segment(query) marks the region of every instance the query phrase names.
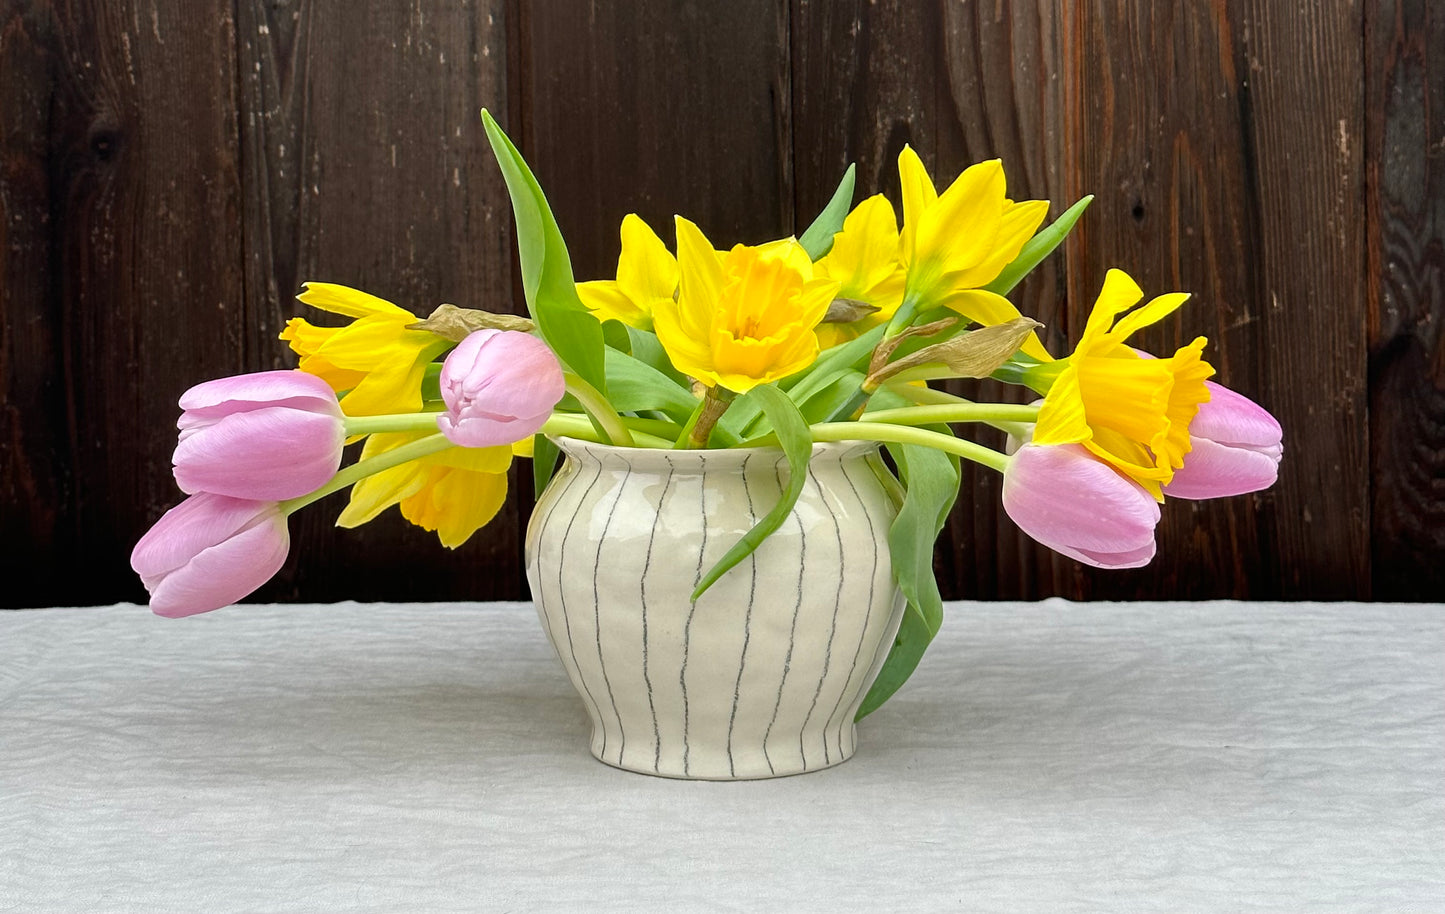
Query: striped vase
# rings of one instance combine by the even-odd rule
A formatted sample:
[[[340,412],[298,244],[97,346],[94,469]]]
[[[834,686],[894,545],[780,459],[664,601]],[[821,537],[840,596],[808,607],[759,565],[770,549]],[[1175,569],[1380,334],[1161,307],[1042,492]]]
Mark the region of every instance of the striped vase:
[[[854,716],[899,626],[904,602],[892,578],[886,535],[896,509],[881,481],[876,445],[852,442],[815,445],[806,484],[794,511],[754,554],[727,573],[694,604],[689,597],[700,578],[777,500],[788,477],[787,461],[777,449],[683,451],[619,448],[561,438],[566,460],[534,509],[526,540],[526,571],[541,621],[592,721],[591,752],[602,762],[628,770],[679,778],[734,779],[782,776],[825,768],[849,759],[856,747]]]

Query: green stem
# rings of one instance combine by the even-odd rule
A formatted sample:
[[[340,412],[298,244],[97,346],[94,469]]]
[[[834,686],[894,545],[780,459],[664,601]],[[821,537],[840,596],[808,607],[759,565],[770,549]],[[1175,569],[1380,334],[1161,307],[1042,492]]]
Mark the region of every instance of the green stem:
[[[593,423],[586,416],[569,413],[554,413],[537,433],[552,436],[561,436],[599,443],[607,443],[597,431]],[[633,431],[630,436],[633,442],[630,446],[658,448],[671,448],[674,441],[641,431]]]
[[[1041,407],[1023,405],[987,403],[957,403],[953,404],[925,405],[863,413],[863,421],[910,425],[962,422],[991,422],[1031,423],[1036,421]]]
[[[890,321],[884,334],[884,339],[888,340],[904,331],[916,316],[919,300],[915,293],[906,298],[895,313]]]
[[[567,391],[573,395],[610,444],[629,447],[634,446],[633,437],[619,415],[597,389],[578,375],[571,372],[564,372]]]
[[[1009,463],[1009,457],[986,447],[947,435],[909,426],[860,421],[825,423],[810,426],[814,442],[850,440],[865,440],[926,446],[967,459],[1003,473]]]
[[[890,392],[921,405],[972,405],[973,401],[936,389],[904,383],[889,383],[885,385]],[[1030,434],[1030,426],[1036,423],[1036,417],[1021,422],[998,420],[983,420],[986,424],[1018,439],[1027,438]]]
[[[366,477],[401,464],[454,446],[443,434],[438,433],[398,447],[343,468],[326,484],[312,493],[281,502],[279,506],[283,515],[288,515],[335,492],[347,487]]]
[[[718,386],[714,386],[707,389],[700,411],[695,412],[696,421],[691,423],[691,427],[684,438],[680,438],[677,446],[693,449],[706,448],[711,434],[719,419],[735,399],[734,393]]]
[[[436,428],[438,412],[411,413],[371,416],[345,417],[345,433],[348,437],[376,433],[410,431],[418,431]]]

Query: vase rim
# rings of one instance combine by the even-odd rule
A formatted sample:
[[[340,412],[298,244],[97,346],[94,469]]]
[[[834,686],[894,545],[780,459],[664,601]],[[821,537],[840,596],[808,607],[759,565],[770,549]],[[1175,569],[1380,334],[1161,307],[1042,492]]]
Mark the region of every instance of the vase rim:
[[[725,448],[686,449],[650,448],[612,445],[559,435],[549,437],[565,453],[571,455],[585,454],[599,458],[612,455],[631,463],[646,462],[666,463],[679,462],[690,464],[707,463],[722,464],[741,463],[752,455],[770,452],[782,457],[782,449],[775,445]],[[876,451],[880,446],[878,442],[864,439],[851,439],[842,441],[813,442],[810,461],[818,459],[839,460]]]

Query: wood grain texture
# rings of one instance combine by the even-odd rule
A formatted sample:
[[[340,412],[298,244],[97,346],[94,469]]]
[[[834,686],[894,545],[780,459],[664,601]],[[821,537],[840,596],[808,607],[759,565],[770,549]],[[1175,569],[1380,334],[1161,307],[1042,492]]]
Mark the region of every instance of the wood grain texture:
[[[325,4],[302,0],[0,0],[0,542],[1,606],[141,599],[126,559],[135,538],[179,496],[168,474],[178,394],[205,377],[294,364],[276,336],[308,278],[357,285],[421,312],[443,301],[520,312],[509,202],[476,115],[486,105],[520,142],[554,205],[580,280],[613,274],[621,216],[637,211],[670,243],[674,213],[690,216],[719,244],[762,241],[802,229],[828,197],[848,162],[859,164],[858,193],[898,197],[897,152],[910,142],[942,181],[981,158],[1003,157],[1012,196],[1050,198],[1057,210],[1088,191],[1099,196],[1074,238],[1012,296],[1047,324],[1045,343],[1058,354],[1074,344],[1108,266],[1125,267],[1150,294],[1186,288],[1194,302],[1138,339],[1158,352],[1206,334],[1221,379],[1276,412],[1287,432],[1280,484],[1253,498],[1166,505],[1157,563],[1139,572],[1096,573],[1049,553],[1018,533],[1000,510],[996,475],[971,471],[937,552],[939,578],[949,597],[1445,599],[1445,179],[1444,18],[1429,0],[1219,0],[1169,4],[1065,0],[875,3],[868,0],[609,4],[538,0]],[[355,532],[332,528],[340,496],[293,518],[293,559],[257,600],[522,598],[521,537],[530,498],[519,490],[497,521],[454,554],[392,514]]]
[[[567,242],[578,280],[614,277],[622,217],[637,212],[670,246],[674,214],[689,217],[718,247],[761,242],[792,231],[792,154],[786,9],[765,0],[679,4],[655,0],[632,3],[576,3],[550,0],[518,3],[517,122],[511,125],[549,198]]]
[[[1160,558],[1146,569],[1122,574],[1078,571],[1080,596],[1118,598],[1191,593],[1220,596],[1356,598],[1369,592],[1364,478],[1350,470],[1364,461],[1362,233],[1354,213],[1361,195],[1358,12],[1330,4],[1310,11],[1328,21],[1301,22],[1275,5],[1216,4],[1080,3],[1072,6],[1066,35],[1068,148],[1074,150],[1068,183],[1071,194],[1094,189],[1100,197],[1078,234],[1069,282],[1071,325],[1080,328],[1110,265],[1129,271],[1149,296],[1179,289],[1194,293],[1189,306],[1135,338],[1142,347],[1162,354],[1205,334],[1220,380],[1287,419],[1286,457],[1277,487],[1254,497],[1195,503],[1170,501],[1159,530]],[[1324,515],[1331,519],[1323,530],[1311,524]]]
[[[22,507],[17,522],[5,511],[5,541],[24,544],[18,554],[5,549],[26,600],[42,592],[48,602],[105,602],[144,595],[128,568],[129,546],[175,497],[167,468],[178,395],[191,379],[237,370],[246,327],[241,305],[240,192],[236,144],[232,11],[228,2],[158,0],[124,5],[99,2],[8,4],[4,18],[4,58],[16,62],[20,91],[11,90],[6,67],[5,223],[19,242],[4,249],[7,372],[5,465]],[[10,284],[17,271],[29,278]]]
[[[1251,122],[1260,224],[1255,305],[1265,313],[1263,385],[1270,393],[1269,406],[1290,419],[1294,435],[1286,440],[1288,458],[1272,496],[1281,519],[1261,544],[1276,587],[1295,598],[1360,599],[1370,595],[1365,266],[1364,226],[1359,214],[1364,197],[1363,11],[1360,3],[1327,3],[1291,16],[1270,2],[1246,3],[1239,26],[1255,109]]]
[[[822,206],[847,163],[859,165],[857,199],[879,192],[886,194],[902,218],[897,159],[905,143],[917,150],[942,188],[971,163],[997,157],[1005,162],[1011,197],[1063,201],[1058,18],[1054,4],[927,4],[819,3],[800,0],[794,4],[793,69],[797,210],[809,214]],[[995,472],[965,464],[959,501],[939,542],[936,564],[941,586],[958,596],[1032,597],[1056,592],[1054,556],[1021,534],[1003,514],[999,499],[1000,479]],[[1021,309],[1045,322],[1044,340],[1057,352],[1066,338],[1061,252],[1049,260],[1010,296]],[[995,384],[957,383],[950,388],[964,396],[1019,400],[1024,392]],[[965,436],[1001,448],[1003,436],[986,429],[963,429]]]
[[[275,336],[294,314],[327,325],[338,320],[294,301],[302,281],[317,280],[353,285],[424,315],[443,301],[504,312],[512,307],[510,207],[478,117],[482,106],[506,114],[506,45],[500,3],[369,4],[364,16],[308,0],[241,0],[237,14],[241,141],[247,194],[244,215],[249,368],[291,367],[295,361]],[[355,531],[332,526],[346,496],[338,495],[292,517],[292,560],[256,599],[441,599],[449,595],[478,599],[516,599],[526,594],[520,566],[521,517],[515,497],[489,525],[454,552],[440,547],[435,536],[407,523],[394,508]]]
[[[1436,3],[1378,0],[1369,4],[1366,37],[1369,291],[1371,524],[1373,592],[1377,599],[1445,600],[1445,334],[1441,334],[1445,316],[1445,17]]]

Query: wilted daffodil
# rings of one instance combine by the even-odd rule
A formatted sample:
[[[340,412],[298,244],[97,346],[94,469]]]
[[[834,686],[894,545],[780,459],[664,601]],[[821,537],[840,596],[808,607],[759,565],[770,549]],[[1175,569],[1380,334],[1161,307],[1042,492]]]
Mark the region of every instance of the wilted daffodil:
[[[1003,297],[984,289],[1019,253],[1047,214],[1048,201],[1010,201],[1006,195],[1006,181],[1000,160],[981,162],[965,170],[942,194],[938,194],[924,166],[911,147],[905,146],[899,158],[904,214],[900,253],[907,269],[905,296],[924,306],[946,306],[976,322],[992,326],[1020,316],[1020,312]],[[1022,350],[1041,361],[1049,358],[1036,338],[1031,335]]]
[[[697,226],[680,217],[676,218],[680,275],[678,300],[656,300],[654,315],[656,335],[676,368],[706,385],[740,393],[798,372],[815,361],[819,347],[814,331],[839,289],[838,280],[817,276],[808,254],[792,238],[757,246],[738,245],[721,258]]]
[[[817,333],[822,348],[827,348],[857,337],[863,332],[889,320],[903,301],[905,270],[899,255],[899,234],[895,212],[885,196],[875,195],[862,202],[846,217],[841,231],[836,234],[830,251],[815,263],[815,275],[837,280],[840,284],[836,298],[860,303],[875,309],[861,318],[845,322],[826,321],[818,326]]]
[[[628,214],[621,224],[621,248],[615,280],[602,280],[579,283],[576,288],[580,298],[599,320],[615,319],[627,325],[646,330],[652,330],[655,302],[672,301],[678,285],[678,268],[677,261],[650,227],[637,214]]]
[[[1190,449],[1189,425],[1202,403],[1210,399],[1205,380],[1215,372],[1200,356],[1206,340],[1201,336],[1168,358],[1143,358],[1124,342],[1133,332],[1170,314],[1188,298],[1187,292],[1162,295],[1120,318],[1143,297],[1142,291],[1130,277],[1117,269],[1109,271],[1076,350],[1060,364],[1040,367],[1038,377],[1058,372],[1043,401],[1033,439],[1035,445],[1079,444],[1145,488],[1154,497],[1162,501],[1161,487],[1169,483]]]
[[[332,283],[308,282],[297,300],[320,309],[353,318],[353,323],[339,328],[317,327],[301,318],[293,318],[280,335],[300,356],[299,369],[324,379],[336,392],[348,392],[341,400],[342,411],[348,416],[366,416],[418,411],[422,407],[421,384],[427,363],[451,347],[453,342],[428,331],[406,329],[419,319],[409,311],[368,293]]]
[[[512,449],[505,445],[481,448],[451,447],[365,477],[353,486],[350,501],[337,520],[339,526],[350,528],[366,523],[390,506],[398,504],[404,517],[421,528],[436,532],[443,546],[455,549],[495,516],[507,497],[507,471],[512,458]],[[373,433],[367,440],[361,456],[362,461],[429,436],[431,431]]]

